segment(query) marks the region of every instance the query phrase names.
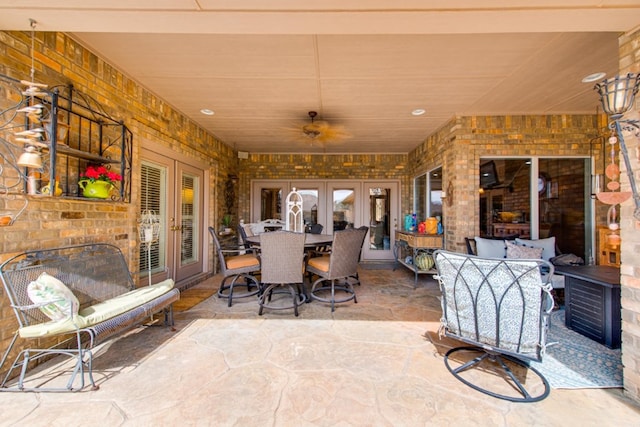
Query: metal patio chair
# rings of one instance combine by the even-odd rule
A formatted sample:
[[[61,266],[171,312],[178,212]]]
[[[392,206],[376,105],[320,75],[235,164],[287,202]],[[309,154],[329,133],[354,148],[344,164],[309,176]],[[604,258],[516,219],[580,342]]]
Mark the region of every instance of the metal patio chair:
[[[442,295],[442,313],[440,333],[470,345],[472,347],[456,347],[447,352],[444,359],[447,369],[459,380],[476,390],[494,397],[511,401],[534,402],[547,398],[550,388],[548,382],[540,372],[529,365],[528,360],[541,362],[545,351],[549,315],[553,307],[552,288],[548,274],[543,278],[541,271],[544,267],[553,274],[553,266],[544,260],[502,259],[483,258],[438,249],[434,254],[438,280]],[[502,378],[506,383],[494,384],[496,378]],[[475,373],[473,368],[478,368],[481,374]],[[496,375],[489,376],[485,373],[490,371]]]

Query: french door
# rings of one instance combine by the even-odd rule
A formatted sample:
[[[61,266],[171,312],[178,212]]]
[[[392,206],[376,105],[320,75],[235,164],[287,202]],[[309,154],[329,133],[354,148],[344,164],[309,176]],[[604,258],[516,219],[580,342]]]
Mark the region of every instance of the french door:
[[[252,223],[273,218],[282,219],[283,205],[289,191],[294,188],[302,194],[304,218],[307,224],[323,224],[323,233],[328,234],[347,228],[355,228],[365,225],[370,229],[363,247],[363,260],[393,260],[393,247],[400,209],[399,198],[399,183],[395,181],[371,181],[367,182],[356,180],[334,181],[300,180],[294,181],[264,180],[252,182]]]
[[[160,223],[160,232],[157,240],[150,244],[142,244],[140,250],[140,273],[146,278],[150,274],[154,283],[169,276],[179,282],[202,273],[205,265],[204,238],[204,170],[196,166],[184,163],[158,153],[144,152],[141,161],[140,206],[140,213],[151,212]]]

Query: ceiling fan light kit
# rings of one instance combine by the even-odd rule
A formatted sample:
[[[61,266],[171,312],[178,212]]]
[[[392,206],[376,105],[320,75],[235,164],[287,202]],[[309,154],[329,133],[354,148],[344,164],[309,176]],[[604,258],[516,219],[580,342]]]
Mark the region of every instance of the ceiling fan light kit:
[[[344,130],[342,126],[332,125],[326,121],[320,120],[316,120],[318,113],[315,111],[309,111],[307,115],[311,118],[311,123],[304,124],[296,129],[297,135],[300,136],[300,131],[301,129],[303,139],[311,141],[311,144],[316,143],[323,146],[327,143],[338,143],[347,138],[352,136]]]

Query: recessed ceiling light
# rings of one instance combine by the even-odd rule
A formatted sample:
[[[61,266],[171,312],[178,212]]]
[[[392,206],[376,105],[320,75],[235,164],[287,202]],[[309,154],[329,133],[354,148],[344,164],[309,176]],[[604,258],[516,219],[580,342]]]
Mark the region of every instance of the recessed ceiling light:
[[[410,113],[415,116],[419,116],[425,114],[426,112],[426,110],[424,109],[415,109]]]
[[[209,115],[210,116],[215,114],[213,110],[207,109],[201,109],[200,112],[205,115]]]
[[[583,83],[589,83],[603,79],[606,75],[606,73],[604,72],[598,72],[585,76],[582,80]]]

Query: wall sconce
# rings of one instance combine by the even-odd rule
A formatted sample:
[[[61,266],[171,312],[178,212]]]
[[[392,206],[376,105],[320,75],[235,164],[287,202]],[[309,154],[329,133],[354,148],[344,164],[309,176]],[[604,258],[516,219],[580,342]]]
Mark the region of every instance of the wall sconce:
[[[604,80],[595,85],[594,89],[599,93],[604,112],[611,116],[611,122],[608,127],[617,134],[619,144],[620,152],[623,158],[633,197],[635,203],[635,207],[633,215],[635,219],[640,220],[640,196],[638,193],[634,175],[631,166],[627,149],[623,135],[623,131],[633,132],[637,138],[640,133],[640,123],[636,120],[622,120],[622,116],[633,106],[635,96],[638,91],[640,82],[640,74],[629,73],[625,76],[617,76],[613,78]],[[609,139],[610,143],[615,143],[613,136]]]

